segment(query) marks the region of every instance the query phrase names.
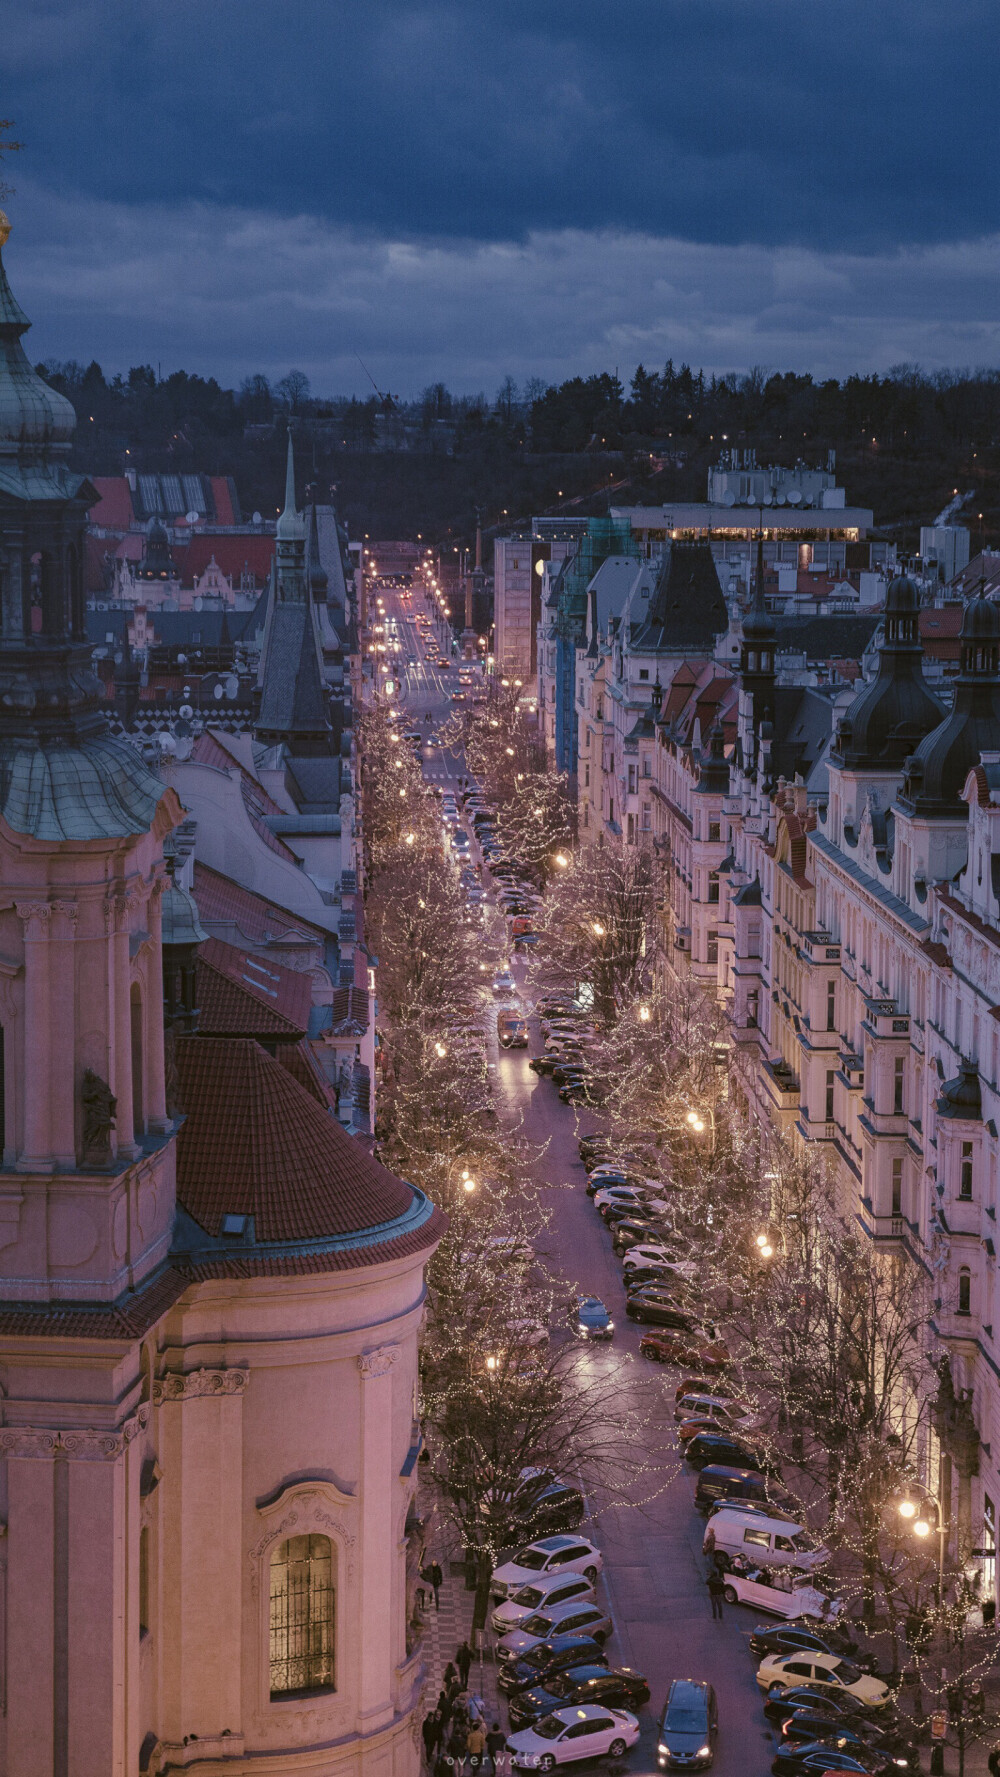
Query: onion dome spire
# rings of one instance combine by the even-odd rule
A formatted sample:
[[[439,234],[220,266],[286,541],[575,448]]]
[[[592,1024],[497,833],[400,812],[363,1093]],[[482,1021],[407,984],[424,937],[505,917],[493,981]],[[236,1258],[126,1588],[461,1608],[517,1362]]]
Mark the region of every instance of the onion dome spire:
[[[894,578],[887,589],[882,640],[877,676],[860,690],[839,723],[832,757],[853,770],[900,768],[924,737],[943,720],[944,708],[923,679],[923,652],[919,634],[919,595],[913,580],[901,575]]]
[[[1000,608],[985,596],[983,584],[977,596],[967,603],[961,631],[961,669],[956,681],[952,711],[922,741],[907,763],[902,800],[903,807],[920,816],[959,819],[968,816],[962,793],[969,771],[978,764],[982,753],[1000,750]]]

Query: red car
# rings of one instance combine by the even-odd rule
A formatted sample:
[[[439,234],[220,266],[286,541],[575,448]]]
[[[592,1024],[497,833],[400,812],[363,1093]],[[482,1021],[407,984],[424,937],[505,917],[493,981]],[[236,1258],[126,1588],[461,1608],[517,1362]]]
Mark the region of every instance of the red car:
[[[727,1347],[719,1340],[706,1347],[693,1344],[688,1336],[667,1332],[649,1332],[643,1334],[640,1344],[640,1353],[654,1361],[689,1366],[698,1365],[707,1373],[713,1374],[727,1366],[730,1356]]]

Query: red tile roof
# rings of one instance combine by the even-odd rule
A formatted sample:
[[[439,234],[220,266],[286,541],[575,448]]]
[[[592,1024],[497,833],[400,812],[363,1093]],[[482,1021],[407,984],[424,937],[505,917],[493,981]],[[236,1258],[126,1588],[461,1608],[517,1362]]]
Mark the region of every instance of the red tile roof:
[[[90,509],[89,518],[91,524],[111,529],[128,530],[134,520],[134,511],[129,483],[124,476],[116,477],[92,476],[88,478],[101,496],[99,502]]]
[[[176,1045],[180,1098],[187,1112],[177,1142],[177,1194],[184,1208],[207,1233],[220,1236],[224,1214],[253,1216],[257,1242],[302,1241],[353,1234],[402,1216],[413,1205],[412,1189],[359,1148],[292,1075],[252,1040],[191,1037]]]
[[[188,585],[202,576],[212,559],[223,573],[232,579],[237,589],[244,569],[252,573],[260,586],[268,580],[275,551],[275,537],[259,533],[250,533],[230,535],[194,532],[186,545],[178,544],[174,551],[182,583]]]
[[[284,936],[300,932],[324,947],[330,936],[325,929],[255,893],[208,866],[196,861],[194,875],[194,892],[203,923],[235,923],[251,943],[268,943]]]
[[[197,963],[197,992],[200,1011],[199,1030],[205,1036],[269,1036],[288,1042],[299,1041],[307,1032],[312,1002],[310,977],[212,937],[200,947]]]
[[[212,476],[210,479],[217,523],[226,525],[235,524],[237,519],[233,509],[230,485],[228,477],[222,476]]]

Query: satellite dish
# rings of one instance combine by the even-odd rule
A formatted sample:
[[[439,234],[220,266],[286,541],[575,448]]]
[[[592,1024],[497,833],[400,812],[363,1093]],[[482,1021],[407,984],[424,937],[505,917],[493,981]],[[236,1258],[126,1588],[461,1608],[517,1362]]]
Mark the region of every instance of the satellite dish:
[[[213,690],[213,695],[216,700],[221,700],[224,694],[224,690],[222,684],[217,682]]]
[[[201,515],[196,511],[191,510],[186,515],[186,523],[189,525],[196,525],[200,520]]]
[[[803,496],[801,490],[793,488],[788,491],[786,497],[788,504],[793,505],[799,505],[802,501]]]
[[[720,503],[723,507],[728,508],[734,507],[736,503],[735,496],[731,491],[727,490],[720,497]]]
[[[255,510],[252,515],[252,524],[256,526],[260,525],[263,522],[261,513],[259,511]]]
[[[777,506],[784,506],[786,502],[786,496],[784,492],[779,490],[774,493],[774,501]]]
[[[769,507],[774,503],[774,496],[769,490],[763,495],[762,504]]]
[[[239,681],[235,674],[230,673],[226,678],[224,686],[226,696],[230,701],[235,700],[238,695],[239,687]]]
[[[180,707],[179,714],[183,720],[189,720],[194,714],[193,708],[189,703],[185,703]]]

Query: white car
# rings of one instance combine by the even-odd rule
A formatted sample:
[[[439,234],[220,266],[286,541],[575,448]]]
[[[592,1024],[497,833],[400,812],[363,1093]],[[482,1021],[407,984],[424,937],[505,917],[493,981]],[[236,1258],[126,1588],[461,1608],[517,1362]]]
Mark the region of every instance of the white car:
[[[492,1628],[499,1637],[517,1628],[537,1610],[578,1599],[593,1601],[594,1591],[591,1583],[584,1574],[569,1573],[542,1575],[530,1584],[523,1586],[513,1593],[493,1611],[491,1619]]]
[[[725,1599],[732,1604],[741,1603],[786,1619],[811,1618],[823,1623],[833,1622],[843,1611],[843,1601],[820,1590],[811,1583],[809,1576],[789,1568],[760,1569],[748,1566],[743,1572],[733,1565],[725,1575]]]
[[[782,1656],[767,1656],[761,1663],[756,1674],[758,1687],[765,1692],[776,1686],[786,1689],[803,1685],[815,1686],[834,1694],[846,1692],[870,1707],[884,1706],[890,1698],[890,1688],[882,1681],[863,1672],[848,1660],[836,1655],[810,1650],[801,1650],[793,1654]]]
[[[679,1268],[674,1264],[671,1250],[657,1242],[650,1242],[630,1247],[624,1256],[623,1269],[626,1277],[630,1271],[646,1265],[658,1265],[675,1270]]]
[[[493,993],[504,994],[514,992],[517,987],[512,973],[508,970],[504,970],[497,973],[493,982]]]
[[[506,1744],[515,1768],[550,1772],[556,1765],[608,1756],[618,1760],[639,1738],[639,1724],[635,1715],[623,1710],[614,1710],[598,1705],[580,1705],[559,1709],[529,1728],[508,1737]]]
[[[692,1393],[681,1397],[675,1405],[675,1418],[678,1422],[695,1417],[706,1417],[715,1420],[721,1429],[729,1429],[738,1434],[747,1433],[758,1428],[763,1422],[763,1415],[741,1402],[717,1397],[713,1395]]]
[[[652,1191],[640,1190],[630,1186],[606,1185],[595,1191],[593,1202],[598,1210],[605,1205],[619,1205],[630,1208],[640,1208],[646,1206],[656,1209],[666,1208],[666,1200]]]
[[[558,1534],[543,1538],[522,1547],[511,1559],[494,1570],[491,1579],[491,1590],[496,1597],[505,1598],[524,1585],[529,1584],[543,1574],[570,1572],[585,1574],[592,1585],[603,1566],[603,1558],[600,1551],[586,1538],[569,1534]]]

